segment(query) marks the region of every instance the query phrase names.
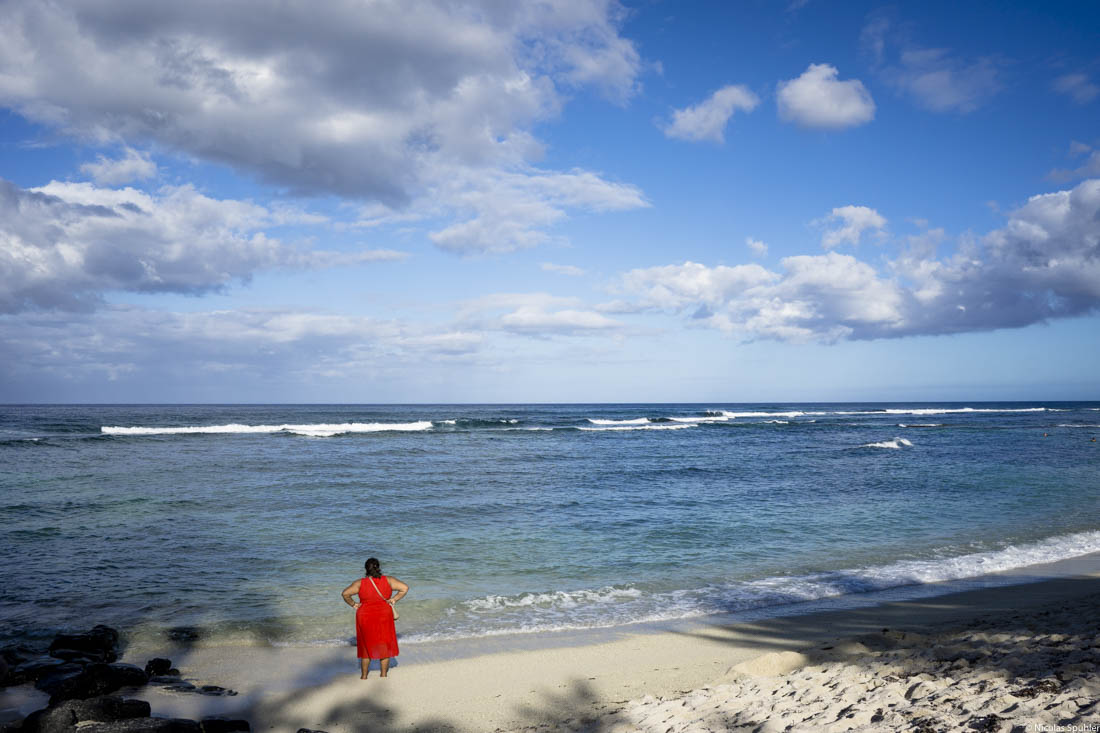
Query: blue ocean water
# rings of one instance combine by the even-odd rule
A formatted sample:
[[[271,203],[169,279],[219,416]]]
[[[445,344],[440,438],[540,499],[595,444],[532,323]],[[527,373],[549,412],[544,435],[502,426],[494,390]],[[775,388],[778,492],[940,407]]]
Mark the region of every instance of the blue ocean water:
[[[822,598],[958,578],[1100,551],[1100,417],[1100,403],[834,404],[682,404],[327,406],[0,406],[0,640],[41,637],[62,629],[109,623],[148,639],[197,636],[209,643],[345,644],[354,633],[339,591],[358,576],[368,555],[414,588],[400,610],[404,642],[528,631],[585,628],[769,608]]]

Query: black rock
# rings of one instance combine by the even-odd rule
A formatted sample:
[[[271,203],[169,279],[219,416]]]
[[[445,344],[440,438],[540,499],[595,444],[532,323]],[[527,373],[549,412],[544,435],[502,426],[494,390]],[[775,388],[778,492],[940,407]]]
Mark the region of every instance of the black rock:
[[[211,716],[201,719],[201,725],[204,733],[232,733],[241,732],[250,733],[251,727],[248,721],[239,719],[231,719],[219,716]]]
[[[84,668],[79,665],[66,663],[52,669],[49,673],[38,679],[35,683],[36,688],[53,695],[55,691],[70,683],[69,681],[74,679],[82,674]]]
[[[54,672],[59,668],[67,664],[64,660],[46,656],[31,659],[17,665],[9,672],[9,678],[20,680],[9,684],[19,684],[30,681],[36,681]]]
[[[170,674],[170,670],[172,669],[171,660],[163,658],[154,658],[149,660],[145,666],[145,673],[151,677]]]
[[[114,677],[119,683],[121,687],[136,687],[145,685],[148,680],[148,676],[145,671],[136,665],[123,663],[114,663],[108,665]]]
[[[101,654],[81,650],[67,649],[59,649],[51,650],[50,656],[67,661],[75,662],[81,664],[86,664],[96,662],[102,662],[106,661],[105,656]]]
[[[151,676],[148,681],[151,683],[166,684],[176,684],[181,682],[181,680],[177,669],[176,674],[168,674]]]
[[[57,650],[71,650],[83,652],[97,661],[112,662],[117,659],[117,648],[119,636],[117,631],[104,625],[98,625],[90,631],[76,634],[58,634],[51,643],[49,651],[52,655]]]
[[[211,696],[236,696],[238,692],[215,685],[203,685],[196,691],[200,694]]]
[[[197,691],[196,686],[188,682],[175,679],[174,684],[167,685],[164,689],[168,691],[179,692],[193,692]]]
[[[133,687],[145,685],[148,678],[142,668],[129,664],[111,664],[96,663],[85,666],[81,674],[61,681],[51,689],[47,690],[51,695],[50,704],[55,704],[63,700],[94,697],[108,694],[124,687]]]
[[[91,721],[106,722],[134,718],[148,717],[151,711],[149,703],[139,700],[127,700],[114,696],[104,696],[82,700],[69,700],[33,713],[24,720],[23,729],[24,733],[71,733],[77,724]]]
[[[165,633],[168,639],[175,641],[188,642],[198,641],[201,637],[201,631],[196,627],[181,626],[168,629]]]
[[[145,718],[137,718],[110,722],[94,723],[83,725],[79,728],[80,733],[202,733],[201,725],[197,721],[183,719]]]
[[[327,733],[324,731],[316,729],[312,729],[300,728],[296,733]]]

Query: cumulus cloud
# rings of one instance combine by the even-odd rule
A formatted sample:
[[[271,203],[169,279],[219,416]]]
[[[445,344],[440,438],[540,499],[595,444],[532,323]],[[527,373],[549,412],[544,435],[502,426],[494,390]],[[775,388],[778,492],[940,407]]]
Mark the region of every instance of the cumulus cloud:
[[[877,211],[868,207],[850,205],[833,209],[828,216],[814,222],[825,229],[822,239],[822,246],[828,249],[847,243],[854,246],[859,244],[864,233],[868,231],[884,236],[887,222]]]
[[[295,248],[269,236],[265,230],[290,216],[286,211],[276,212],[249,202],[208,198],[189,186],[167,186],[152,194],[130,188],[116,189],[98,187],[93,184],[56,182],[34,189],[23,189],[0,179],[0,312],[15,312],[31,308],[85,309],[97,305],[103,293],[114,290],[195,294],[219,289],[236,280],[246,280],[255,272],[276,267],[322,267],[368,260],[402,258],[402,253],[384,250],[347,254]]]
[[[1053,86],[1056,91],[1069,96],[1076,102],[1080,104],[1086,104],[1100,96],[1100,86],[1092,82],[1087,74],[1079,73],[1071,73],[1060,77],[1056,79]]]
[[[762,241],[753,239],[752,237],[747,237],[745,241],[746,245],[756,256],[763,257],[767,255],[768,251],[768,245]]]
[[[563,265],[546,262],[540,264],[540,268],[544,271],[576,277],[584,276],[587,272],[583,269],[572,265]]]
[[[660,127],[667,137],[696,142],[701,141],[724,142],[724,131],[729,120],[736,111],[751,112],[759,103],[759,98],[744,85],[727,85],[714,92],[710,97],[696,105],[673,111],[671,122]]]
[[[580,170],[557,172],[529,169],[521,172],[503,171],[454,171],[453,175],[433,189],[433,194],[413,207],[429,217],[433,213],[446,213],[453,222],[429,233],[429,238],[442,249],[463,254],[508,252],[535,246],[551,239],[547,229],[567,218],[568,209],[595,212],[620,211],[649,205],[641,191],[635,186],[607,181],[592,172]]]
[[[969,113],[978,108],[1001,89],[997,65],[992,58],[965,59],[952,55],[949,49],[920,47],[900,38],[894,33],[890,22],[885,17],[875,17],[862,30],[862,43],[875,59],[877,72],[882,79],[900,92],[909,96],[919,105],[931,111]]]
[[[460,309],[456,321],[461,328],[472,330],[500,331],[521,335],[543,337],[559,335],[588,335],[612,332],[623,329],[623,324],[608,317],[597,310],[584,307],[578,298],[554,296],[546,293],[503,293],[485,296],[465,302]]]
[[[779,83],[777,87],[777,101],[779,114],[782,119],[795,122],[803,126],[830,129],[838,129],[864,124],[874,119],[875,105],[870,94],[861,81],[855,79],[843,81],[837,79],[838,69],[828,64],[811,64],[804,73],[797,78]]]
[[[637,93],[641,61],[633,43],[618,34],[623,11],[616,0],[560,0],[550,3],[501,3],[494,0],[429,0],[272,4],[256,0],[228,3],[211,0],[166,4],[126,0],[44,3],[14,0],[0,7],[0,103],[33,121],[87,140],[160,147],[229,166],[296,194],[331,194],[401,209],[451,184],[455,170],[474,181],[487,171],[539,176],[529,168],[543,150],[530,129],[559,113],[565,96],[581,86],[595,88],[617,104]],[[436,241],[446,249],[510,238],[517,244],[489,249],[510,249],[540,238],[534,231],[546,225],[547,213],[535,205],[528,220],[522,208],[511,211],[493,233],[469,224],[452,233],[441,229]],[[598,192],[579,206],[599,210],[605,196]]]
[[[936,228],[910,239],[907,248],[878,268],[853,256],[834,252],[783,258],[778,272],[753,265],[711,267],[694,262],[633,270],[622,276],[618,289],[631,298],[636,308],[677,312],[692,316],[693,322],[746,336],[798,341],[812,340],[867,339],[977,331],[1025,326],[1050,319],[1080,315],[1100,309],[1100,180],[1091,179],[1069,190],[1035,196],[1008,215],[1005,225],[981,237],[962,237],[949,256],[936,255],[946,235]]]
[[[115,159],[109,159],[102,155],[97,156],[96,162],[83,164],[80,170],[90,176],[98,183],[102,185],[117,185],[144,180],[154,177],[157,172],[157,167],[147,154],[126,147],[123,157]]]

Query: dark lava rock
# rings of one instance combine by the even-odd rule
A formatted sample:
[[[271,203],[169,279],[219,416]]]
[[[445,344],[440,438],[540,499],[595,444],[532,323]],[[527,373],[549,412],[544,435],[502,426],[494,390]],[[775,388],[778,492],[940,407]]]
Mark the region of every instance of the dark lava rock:
[[[83,700],[69,700],[33,713],[25,719],[23,726],[24,733],[70,733],[77,724],[91,721],[108,722],[125,719],[149,717],[151,711],[149,703],[139,700],[127,700],[114,696],[104,696]]]
[[[83,667],[73,664],[63,664],[56,668],[36,681],[34,686],[38,689],[52,695],[56,690],[60,689],[70,681],[83,674]]]
[[[200,694],[211,696],[235,696],[239,693],[233,690],[214,685],[203,685],[196,691]]]
[[[1061,687],[1060,683],[1054,680],[1047,679],[1036,682],[1028,686],[1021,688],[1010,693],[1015,697],[1028,699],[1033,698],[1042,693],[1056,693],[1060,691]]]
[[[88,652],[83,650],[63,649],[58,648],[51,651],[50,656],[67,661],[83,664],[106,661],[101,654]]]
[[[324,731],[316,729],[312,729],[300,728],[296,733],[327,733]]]
[[[169,674],[172,667],[171,660],[163,658],[154,658],[149,660],[145,666],[145,672],[149,677]]]
[[[95,723],[83,725],[79,728],[80,733],[202,733],[201,725],[197,721],[183,719],[145,718],[138,718],[111,722]]]
[[[201,632],[198,628],[181,626],[168,629],[165,633],[168,639],[175,641],[189,642],[198,641],[201,637]]]
[[[148,679],[150,683],[167,684],[177,684],[181,682],[178,670],[170,670],[170,674],[158,675],[152,676]]]
[[[239,719],[231,719],[219,716],[210,716],[202,719],[201,724],[204,733],[230,733],[243,732],[250,733],[251,727],[248,721]]]
[[[197,691],[196,686],[188,682],[179,680],[174,680],[174,684],[167,685],[164,689],[168,691],[179,692],[193,692]]]
[[[82,652],[97,661],[106,662],[114,662],[117,658],[117,648],[119,636],[117,631],[104,625],[97,625],[91,631],[75,634],[57,634],[50,646],[50,654],[54,654],[58,650],[69,650]]]
[[[968,724],[969,728],[985,733],[993,733],[999,731],[1004,720],[995,714],[985,715],[987,716],[976,717],[970,720]]]
[[[14,681],[9,684],[19,684],[30,681],[36,681],[54,672],[67,663],[63,660],[47,656],[34,658],[19,664],[10,670],[9,677]]]
[[[81,674],[64,680],[51,689],[45,690],[51,694],[50,704],[55,704],[63,700],[94,697],[108,694],[124,687],[133,687],[145,685],[148,679],[142,668],[129,664],[108,664],[96,663],[85,666]]]

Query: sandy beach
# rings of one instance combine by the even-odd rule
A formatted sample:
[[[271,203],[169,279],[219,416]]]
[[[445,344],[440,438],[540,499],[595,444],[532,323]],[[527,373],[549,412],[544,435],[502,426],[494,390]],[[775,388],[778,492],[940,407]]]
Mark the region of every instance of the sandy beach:
[[[508,649],[505,641],[485,642],[483,655],[457,656],[454,648],[411,646],[388,678],[357,679],[353,648],[201,648],[175,651],[174,661],[188,682],[232,687],[236,696],[210,697],[169,691],[151,684],[135,694],[151,703],[154,716],[193,718],[216,714],[247,718],[255,730],[296,733],[300,728],[337,732],[383,729],[481,731],[543,729],[610,731],[825,730],[1040,730],[1034,726],[1100,725],[1100,682],[1094,673],[1100,661],[1100,581],[1096,555],[1061,564],[1078,572],[1059,578],[870,606],[730,624],[698,623],[658,632],[539,637],[535,646]],[[147,650],[130,649],[122,660],[144,665]]]

